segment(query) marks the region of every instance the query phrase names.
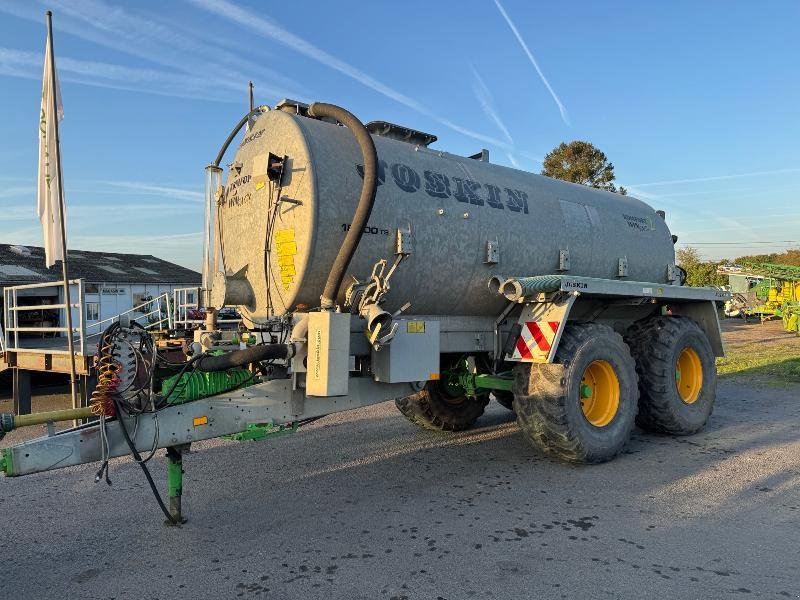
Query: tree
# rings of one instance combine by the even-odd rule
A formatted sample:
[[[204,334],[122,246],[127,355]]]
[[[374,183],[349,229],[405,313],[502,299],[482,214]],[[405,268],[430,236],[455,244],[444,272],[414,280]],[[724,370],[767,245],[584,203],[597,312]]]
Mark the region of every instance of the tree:
[[[605,154],[589,142],[576,140],[568,143],[562,143],[548,154],[544,158],[541,174],[547,176],[626,195],[628,190],[621,186],[617,188],[614,184],[615,177],[613,164],[609,162]]]
[[[684,268],[684,269],[691,265],[701,262],[699,252],[696,248],[690,247],[687,247],[676,250],[675,254],[676,258],[676,263]]]
[[[727,284],[727,277],[717,272],[720,263],[709,261],[701,261],[699,252],[696,248],[686,247],[676,251],[676,263],[685,270],[687,275],[686,280],[686,285],[694,287],[722,286]]]
[[[800,249],[787,249],[785,252],[760,255],[742,256],[737,258],[732,262],[739,264],[740,263],[770,263],[783,264],[795,266],[800,266]]]

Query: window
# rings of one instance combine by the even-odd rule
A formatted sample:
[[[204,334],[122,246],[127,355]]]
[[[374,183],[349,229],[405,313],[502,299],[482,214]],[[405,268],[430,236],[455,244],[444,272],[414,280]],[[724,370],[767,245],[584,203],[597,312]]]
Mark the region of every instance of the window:
[[[194,304],[195,302],[195,293],[193,292],[187,292],[186,297],[186,303],[189,304]]]
[[[85,293],[90,294],[95,294],[99,293],[99,284],[95,283],[87,283],[84,285],[84,289]]]
[[[87,321],[99,321],[99,312],[100,306],[98,302],[90,302],[86,304],[86,315]]]

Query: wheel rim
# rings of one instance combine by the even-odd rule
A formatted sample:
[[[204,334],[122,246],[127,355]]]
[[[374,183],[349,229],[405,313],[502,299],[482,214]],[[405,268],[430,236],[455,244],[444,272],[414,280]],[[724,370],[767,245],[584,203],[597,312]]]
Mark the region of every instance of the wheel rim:
[[[619,407],[620,389],[619,380],[612,365],[608,362],[603,360],[599,360],[591,363],[587,366],[581,379],[580,397],[582,412],[587,421],[596,427],[603,427],[612,421],[617,412]]]
[[[696,402],[700,395],[703,380],[702,365],[698,354],[693,348],[685,347],[680,353],[676,362],[676,384],[680,397],[684,403],[689,404]]]

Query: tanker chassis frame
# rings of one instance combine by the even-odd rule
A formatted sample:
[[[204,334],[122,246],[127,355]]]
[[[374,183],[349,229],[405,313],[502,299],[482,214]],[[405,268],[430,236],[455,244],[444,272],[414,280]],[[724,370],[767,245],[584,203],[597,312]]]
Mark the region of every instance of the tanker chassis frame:
[[[458,373],[459,384],[473,394],[491,391],[499,398],[513,389],[513,378],[507,367],[527,363],[552,364],[563,332],[569,323],[589,322],[605,324],[623,333],[635,322],[659,313],[688,317],[700,326],[716,356],[722,356],[723,350],[716,303],[727,299],[728,293],[717,289],[557,275],[490,280],[489,288],[510,298],[506,309],[496,318],[461,316],[406,316],[401,324],[438,324],[430,329],[438,332],[438,355],[485,356],[499,368],[480,375],[474,367]],[[224,436],[240,440],[255,440],[295,431],[300,424],[326,415],[404,397],[424,389],[426,381],[382,383],[366,373],[347,372],[347,393],[337,396],[312,396],[306,392],[306,374],[299,368],[289,378],[273,379],[229,392],[133,416],[122,415],[127,431],[134,431],[133,444],[142,453],[158,448],[167,448],[170,512],[181,522],[182,455],[193,442]],[[131,453],[118,419],[105,422],[104,432],[96,421],[56,433],[45,415],[41,422],[48,422],[48,435],[1,451],[0,468],[8,476],[19,476],[123,456]],[[535,322],[555,323],[548,350],[524,356],[525,324]],[[364,320],[354,315],[334,313],[349,320],[350,356],[376,357],[366,338]],[[309,345],[300,343],[293,361],[305,355]],[[438,372],[431,370],[431,377],[438,380]]]

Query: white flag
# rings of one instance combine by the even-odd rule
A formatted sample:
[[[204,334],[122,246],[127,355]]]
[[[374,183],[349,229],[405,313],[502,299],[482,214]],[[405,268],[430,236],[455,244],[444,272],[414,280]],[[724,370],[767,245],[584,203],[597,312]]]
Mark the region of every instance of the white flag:
[[[37,202],[38,215],[42,224],[45,250],[45,261],[48,268],[54,265],[57,260],[64,260],[61,229],[60,190],[61,186],[56,159],[57,154],[56,139],[57,121],[63,120],[63,109],[57,76],[53,82],[51,63],[51,44],[48,36],[44,61],[43,84],[39,130],[38,204]],[[57,115],[53,114],[53,93],[56,93]]]

